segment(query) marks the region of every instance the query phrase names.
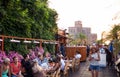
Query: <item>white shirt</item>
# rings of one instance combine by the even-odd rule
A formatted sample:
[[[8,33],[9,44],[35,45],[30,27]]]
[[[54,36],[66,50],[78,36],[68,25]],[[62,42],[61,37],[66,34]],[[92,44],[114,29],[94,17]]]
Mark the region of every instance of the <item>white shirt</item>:
[[[105,50],[102,48],[99,49],[99,50],[101,54],[105,54]]]
[[[97,59],[98,59],[98,53],[94,53],[90,55],[92,56],[91,57],[94,59],[90,61],[90,64],[93,65],[99,65],[99,61],[94,60]]]
[[[61,62],[61,70],[64,70],[65,64],[64,60],[62,58],[60,62]]]
[[[76,59],[80,59],[81,58],[81,54],[76,54],[75,57]]]

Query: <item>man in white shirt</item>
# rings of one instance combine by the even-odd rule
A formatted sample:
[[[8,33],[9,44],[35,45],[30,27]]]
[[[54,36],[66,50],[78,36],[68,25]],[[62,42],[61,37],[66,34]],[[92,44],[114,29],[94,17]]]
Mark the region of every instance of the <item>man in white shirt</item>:
[[[81,57],[81,55],[79,51],[76,51],[75,57],[76,59],[80,59]]]

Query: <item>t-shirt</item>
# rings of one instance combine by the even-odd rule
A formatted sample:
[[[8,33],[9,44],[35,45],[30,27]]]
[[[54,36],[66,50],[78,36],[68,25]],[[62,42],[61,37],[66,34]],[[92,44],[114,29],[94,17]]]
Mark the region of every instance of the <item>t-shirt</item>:
[[[81,58],[81,54],[76,54],[75,57],[76,59],[80,59]]]
[[[11,63],[10,65],[13,73],[18,74],[20,70],[21,66],[21,63],[18,62],[18,65],[16,67],[15,63]]]
[[[61,64],[61,70],[64,70],[65,64],[65,63],[63,59],[60,60]]]
[[[98,59],[98,53],[94,53],[90,55],[92,56],[90,57],[95,58],[89,62],[91,63],[89,64],[94,65],[99,65],[99,61],[94,60],[97,59]]]
[[[113,45],[110,45],[109,48],[110,52],[113,52]]]

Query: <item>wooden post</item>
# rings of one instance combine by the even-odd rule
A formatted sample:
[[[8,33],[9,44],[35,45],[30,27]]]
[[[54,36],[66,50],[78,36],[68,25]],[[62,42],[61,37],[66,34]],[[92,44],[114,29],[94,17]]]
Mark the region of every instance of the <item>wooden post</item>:
[[[4,36],[1,36],[0,39],[2,39],[2,41],[0,41],[0,50],[3,51],[4,51]]]
[[[2,36],[2,40],[1,47],[2,47],[1,50],[4,51],[4,36]]]
[[[39,46],[41,49],[42,45],[42,41],[40,41],[40,44]]]
[[[59,44],[55,44],[55,56],[58,52],[59,54]]]
[[[0,50],[2,50],[2,41],[0,41]],[[1,37],[0,37],[1,40],[3,38]]]

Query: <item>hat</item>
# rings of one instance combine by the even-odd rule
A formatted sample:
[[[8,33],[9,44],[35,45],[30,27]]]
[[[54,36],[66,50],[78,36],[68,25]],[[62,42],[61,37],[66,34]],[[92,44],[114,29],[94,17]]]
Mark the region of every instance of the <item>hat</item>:
[[[4,62],[7,63],[5,62],[10,62],[10,59],[8,58],[4,58]]]

